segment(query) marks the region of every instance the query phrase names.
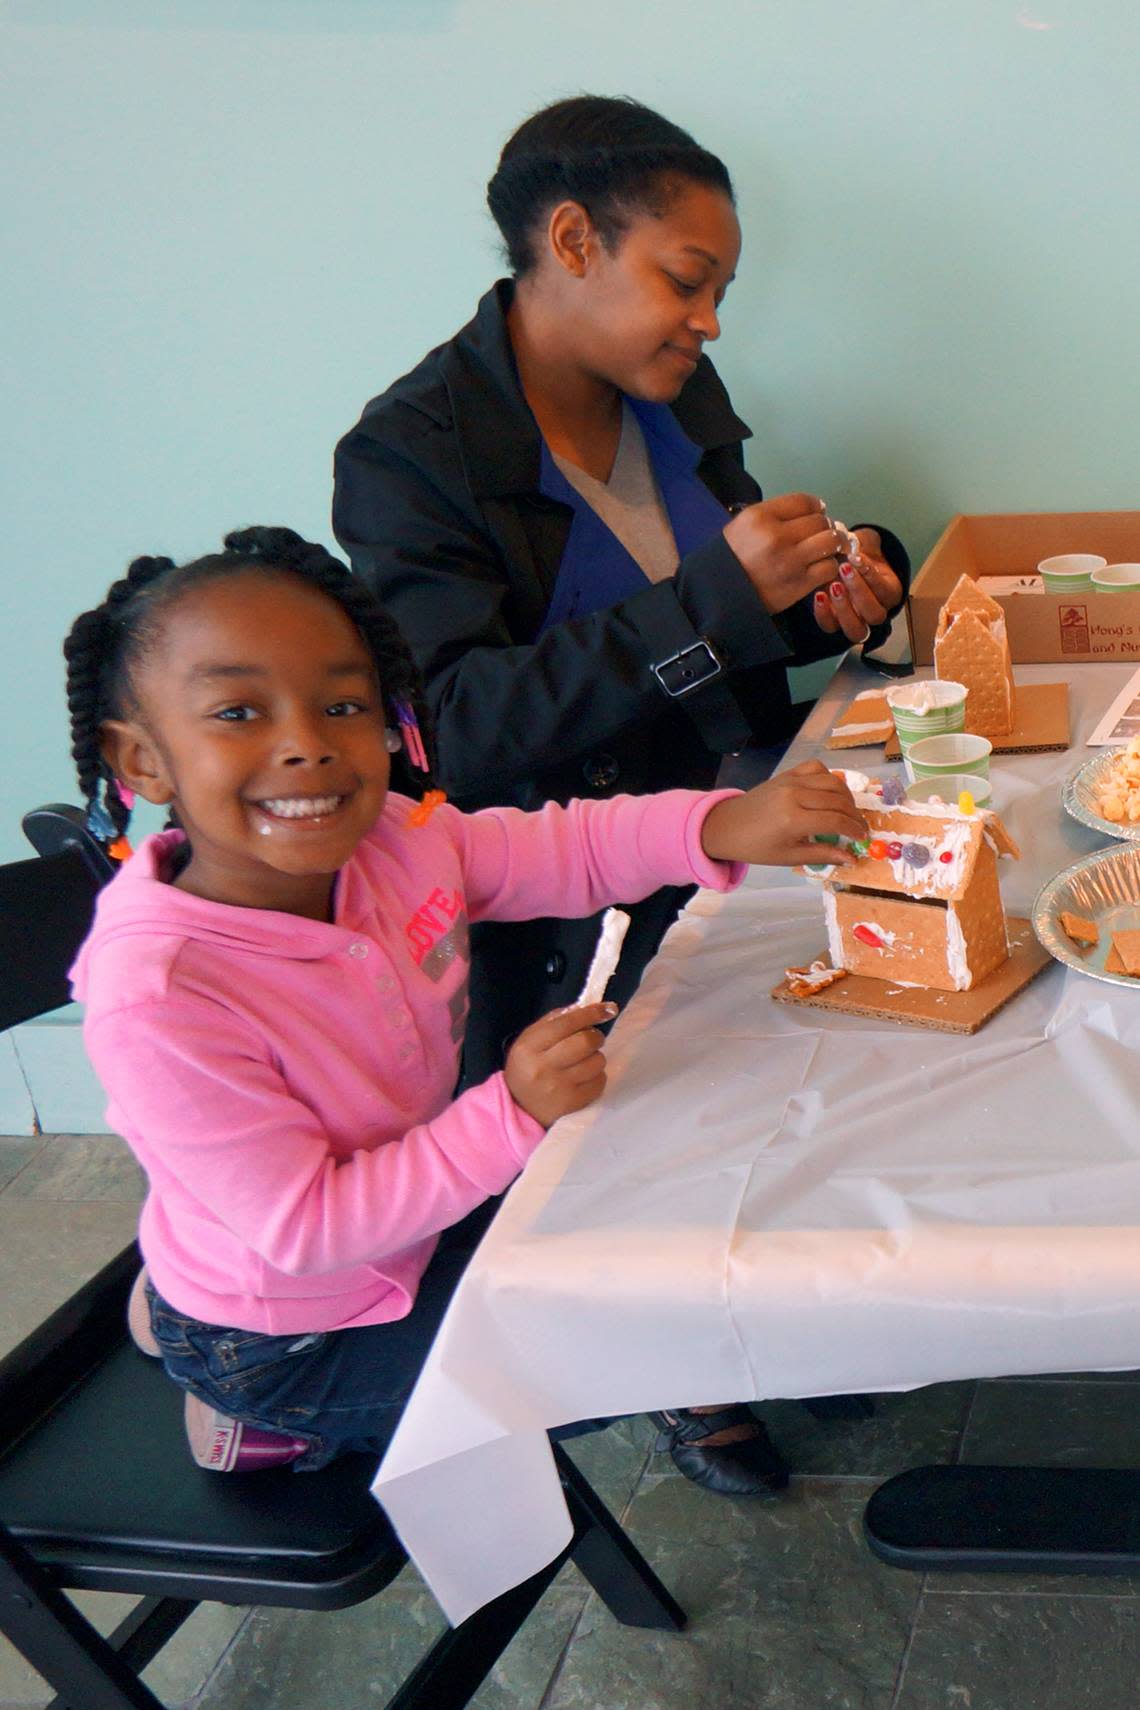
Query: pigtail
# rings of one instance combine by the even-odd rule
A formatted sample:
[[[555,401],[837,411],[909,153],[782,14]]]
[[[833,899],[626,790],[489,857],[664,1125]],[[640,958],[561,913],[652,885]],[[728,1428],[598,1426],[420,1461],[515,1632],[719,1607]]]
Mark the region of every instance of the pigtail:
[[[142,591],[175,567],[171,558],[141,557],[132,562],[125,577],[115,581],[101,605],[79,615],[63,646],[67,669],[67,698],[71,735],[71,750],[87,812],[89,827],[99,839],[107,844],[125,836],[131,809],[102,753],[101,732],[104,721],[120,714],[124,658],[133,640],[141,610],[132,613],[132,603]]]

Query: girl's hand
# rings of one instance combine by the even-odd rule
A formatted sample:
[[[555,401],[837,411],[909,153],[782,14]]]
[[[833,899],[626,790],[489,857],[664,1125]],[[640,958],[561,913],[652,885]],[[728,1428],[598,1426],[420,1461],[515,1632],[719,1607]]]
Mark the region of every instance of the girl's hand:
[[[743,508],[723,529],[724,538],[743,567],[767,611],[774,615],[792,606],[814,590],[835,579],[837,561],[845,549],[845,537],[831,526],[822,501],[813,495],[799,493],[784,495]]]
[[[618,1014],[618,1006],[612,1003],[598,1003],[551,1012],[518,1034],[508,1053],[503,1075],[515,1103],[547,1129],[562,1116],[582,1108],[598,1098],[606,1085],[605,1061],[602,1050],[603,1036],[597,1028]]]
[[[861,563],[857,565],[841,564],[837,577],[833,577],[827,589],[818,591],[814,596],[813,611],[816,622],[825,633],[834,633],[839,629],[853,645],[865,641],[871,628],[883,623],[902,598],[902,584],[881,555],[881,541],[876,529],[863,528],[853,531],[861,546]]]
[[[864,839],[869,830],[844,781],[815,759],[795,766],[740,796],[719,802],[706,817],[700,834],[703,850],[711,859],[769,865],[851,864],[857,857],[840,845],[812,841],[822,835]]]

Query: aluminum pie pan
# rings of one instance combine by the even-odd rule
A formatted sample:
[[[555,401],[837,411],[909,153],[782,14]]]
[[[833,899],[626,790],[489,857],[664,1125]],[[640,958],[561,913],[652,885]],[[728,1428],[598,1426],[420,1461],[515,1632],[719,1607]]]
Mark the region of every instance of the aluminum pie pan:
[[[1067,780],[1062,791],[1062,805],[1069,814],[1080,823],[1106,836],[1127,842],[1140,842],[1140,823],[1115,822],[1106,819],[1095,809],[1096,798],[1111,781],[1114,764],[1121,752],[1120,748],[1112,748],[1092,756]]]
[[[1057,960],[1095,979],[1135,989],[1140,987],[1140,978],[1105,971],[1104,964],[1111,947],[1112,932],[1140,928],[1140,850],[1131,844],[1118,844],[1090,853],[1044,884],[1033,905],[1032,924],[1043,947]],[[1101,935],[1098,944],[1083,951],[1064,934],[1058,918],[1062,912],[1072,912],[1095,922]]]

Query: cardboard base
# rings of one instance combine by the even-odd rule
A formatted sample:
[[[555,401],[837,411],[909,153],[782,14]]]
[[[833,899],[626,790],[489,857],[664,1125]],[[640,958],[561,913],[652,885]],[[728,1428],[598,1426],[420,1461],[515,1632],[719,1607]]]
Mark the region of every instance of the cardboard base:
[[[893,1021],[902,1025],[923,1027],[963,1034],[973,1034],[1040,973],[1053,959],[1036,938],[1029,920],[1011,916],[1006,919],[1011,954],[1007,962],[969,991],[943,992],[921,987],[900,986],[890,981],[850,974],[819,992],[803,997],[794,997],[785,979],[770,993],[779,1002]],[[826,951],[819,959],[827,961]]]
[[[1066,750],[1070,745],[1069,694],[1067,682],[1039,684],[1019,684],[1017,688],[1014,729],[1007,734],[989,736],[994,754],[1011,753],[1025,753]],[[892,734],[883,752],[886,760],[900,759],[901,755],[896,733]]]

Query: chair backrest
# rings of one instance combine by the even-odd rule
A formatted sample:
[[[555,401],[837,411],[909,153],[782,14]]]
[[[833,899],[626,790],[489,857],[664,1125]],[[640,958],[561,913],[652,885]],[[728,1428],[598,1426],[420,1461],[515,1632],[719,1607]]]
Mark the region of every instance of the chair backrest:
[[[67,1004],[70,998],[67,973],[90,926],[97,893],[117,868],[85,826],[80,810],[55,803],[28,814],[22,826],[39,853],[39,857],[0,866],[0,1019],[0,1032]]]
[[[0,965],[4,972],[0,987],[0,1031],[65,1005],[70,999],[67,973],[90,926],[96,896],[101,886],[76,850],[65,850],[61,854],[11,863],[0,867]]]

